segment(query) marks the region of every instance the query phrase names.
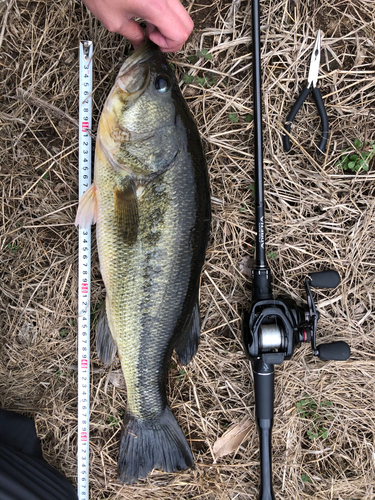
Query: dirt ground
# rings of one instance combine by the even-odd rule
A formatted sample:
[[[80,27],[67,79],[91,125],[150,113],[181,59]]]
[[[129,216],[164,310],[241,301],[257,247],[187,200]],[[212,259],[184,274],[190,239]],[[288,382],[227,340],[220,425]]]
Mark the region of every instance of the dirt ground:
[[[318,327],[319,341],[345,340],[351,347],[351,358],[345,362],[323,362],[312,357],[310,346],[302,346],[289,361],[276,368],[275,419],[273,438],[274,489],[277,500],[373,500],[375,496],[375,323],[373,311],[375,275],[375,163],[371,141],[375,141],[374,111],[375,95],[375,3],[371,0],[261,0],[267,255],[274,277],[275,291],[304,301],[303,279],[310,272],[334,267],[342,277],[338,288],[314,292],[321,316]],[[77,233],[74,223],[78,200],[78,40],[88,39],[94,42],[93,134],[103,105],[130,46],[119,36],[107,32],[79,1],[0,0],[0,308],[0,406],[33,417],[46,460],[76,484],[77,383]],[[171,407],[192,447],[196,469],[173,475],[156,471],[135,486],[122,486],[116,482],[116,466],[122,414],[126,403],[117,357],[112,367],[103,367],[93,351],[91,376],[90,499],[149,499],[256,500],[259,486],[259,446],[255,423],[252,368],[244,355],[241,342],[241,311],[251,303],[251,286],[248,269],[255,254],[252,95],[251,2],[234,0],[185,0],[185,4],[195,22],[195,30],[183,50],[171,56],[183,92],[199,126],[206,153],[212,189],[212,232],[201,284],[202,335],[197,357],[184,369],[174,357],[167,381]],[[326,155],[318,156],[314,149],[320,138],[320,121],[312,99],[308,98],[292,126],[292,151],[284,153],[281,140],[285,118],[306,80],[312,47],[319,27],[323,33],[319,82],[331,127]],[[231,454],[214,460],[213,444],[231,425],[243,422],[249,433]],[[105,295],[93,242],[92,296],[93,344],[95,323]]]

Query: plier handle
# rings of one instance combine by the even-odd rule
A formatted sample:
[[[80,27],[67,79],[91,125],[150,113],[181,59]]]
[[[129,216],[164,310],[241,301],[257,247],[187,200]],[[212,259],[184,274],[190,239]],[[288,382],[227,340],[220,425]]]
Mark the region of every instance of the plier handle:
[[[328,119],[321,93],[318,87],[316,87],[318,77],[320,61],[320,42],[321,38],[320,31],[319,29],[316,39],[310,65],[308,80],[308,85],[303,90],[296,101],[286,119],[285,129],[289,134],[291,127],[291,125],[295,117],[311,90],[315,102],[321,119],[322,131],[322,138],[317,149],[318,153],[325,153],[326,145],[328,140],[329,130]],[[287,153],[290,149],[290,143],[289,136],[285,133],[283,136],[283,147]]]

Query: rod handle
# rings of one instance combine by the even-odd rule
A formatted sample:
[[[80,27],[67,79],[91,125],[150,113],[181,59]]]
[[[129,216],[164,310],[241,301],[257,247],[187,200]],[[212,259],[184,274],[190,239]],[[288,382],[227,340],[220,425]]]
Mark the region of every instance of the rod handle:
[[[271,444],[273,421],[272,419],[257,419],[259,433],[260,447],[261,475],[261,482],[260,487],[259,500],[275,500],[272,483],[272,462],[271,458],[272,448]]]
[[[275,500],[272,484],[272,451],[271,444],[273,421],[274,387],[274,365],[266,363],[261,359],[257,359],[254,363],[254,367],[253,371],[254,375],[255,405],[256,414],[259,433],[260,447],[261,480],[260,489],[260,493],[259,500]]]

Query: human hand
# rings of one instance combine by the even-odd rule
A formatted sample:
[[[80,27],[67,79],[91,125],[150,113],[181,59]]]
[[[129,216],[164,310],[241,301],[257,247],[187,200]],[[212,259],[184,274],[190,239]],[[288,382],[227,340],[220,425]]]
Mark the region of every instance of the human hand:
[[[179,0],[83,0],[88,9],[98,18],[109,31],[119,33],[130,41],[133,45],[136,48],[142,44],[146,37],[158,45],[162,52],[174,52],[179,50],[187,39],[193,29],[194,25],[189,15]],[[132,17],[139,17],[147,21],[146,33],[144,33],[141,27]]]

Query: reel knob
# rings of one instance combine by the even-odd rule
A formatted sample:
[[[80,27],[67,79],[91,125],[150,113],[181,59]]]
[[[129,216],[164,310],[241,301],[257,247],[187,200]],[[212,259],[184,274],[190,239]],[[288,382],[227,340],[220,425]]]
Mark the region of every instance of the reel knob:
[[[339,285],[341,280],[339,275],[337,271],[333,270],[328,270],[319,272],[310,273],[311,283],[310,281],[310,286],[318,288],[334,288]]]
[[[320,344],[317,348],[317,354],[320,360],[324,361],[335,360],[340,361],[344,361],[348,359],[350,355],[350,348],[348,344],[342,341],[337,341],[339,342],[335,342],[324,344]]]

